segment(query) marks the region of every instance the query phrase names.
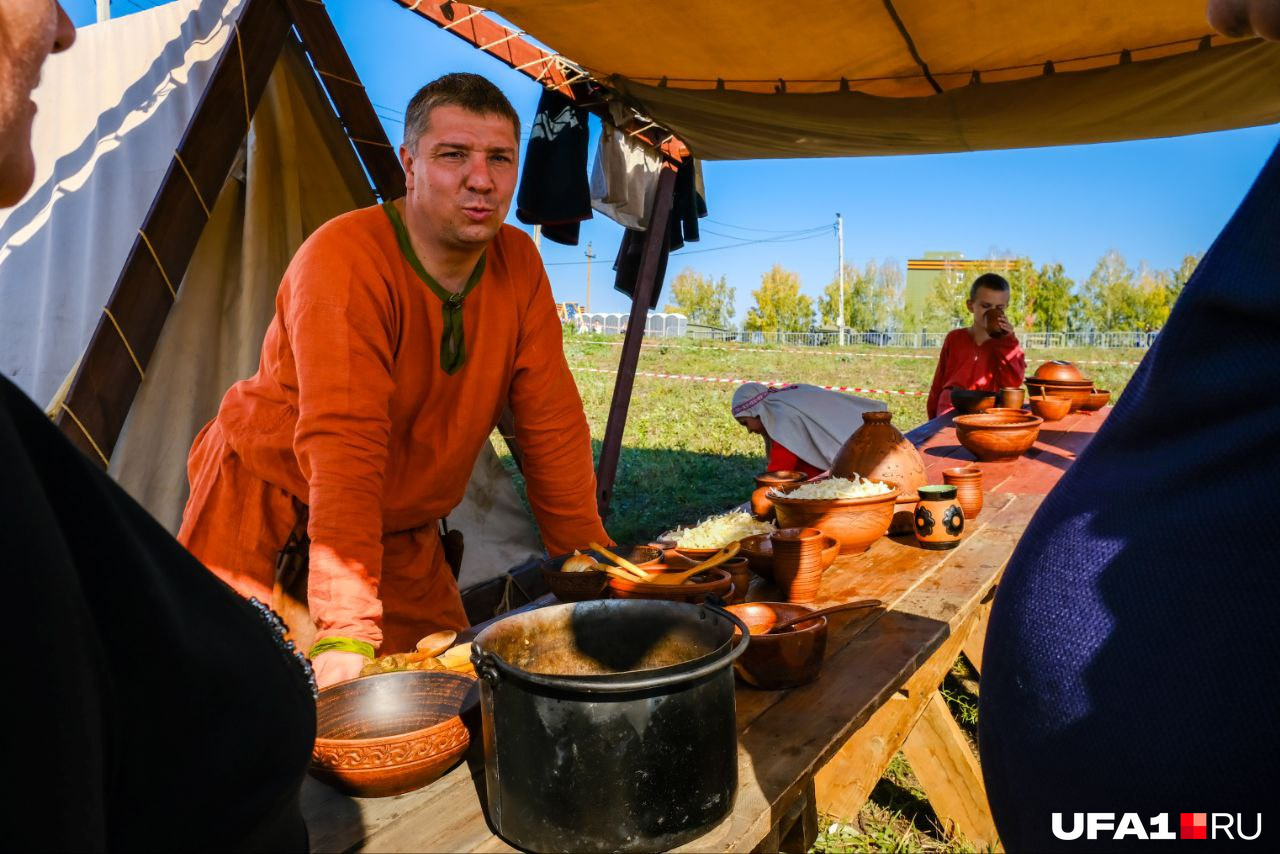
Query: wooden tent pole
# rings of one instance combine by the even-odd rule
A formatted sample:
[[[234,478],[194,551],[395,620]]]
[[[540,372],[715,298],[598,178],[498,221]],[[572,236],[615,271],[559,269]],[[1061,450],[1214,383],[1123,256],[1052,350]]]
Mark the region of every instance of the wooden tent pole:
[[[632,305],[625,336],[606,429],[597,468],[597,505],[602,519],[608,515],[620,454],[621,445],[630,403],[642,340],[645,332],[651,298],[660,286],[657,277],[661,250],[671,214],[676,174],[675,163],[665,162],[659,177],[657,192],[644,243],[633,295]]]

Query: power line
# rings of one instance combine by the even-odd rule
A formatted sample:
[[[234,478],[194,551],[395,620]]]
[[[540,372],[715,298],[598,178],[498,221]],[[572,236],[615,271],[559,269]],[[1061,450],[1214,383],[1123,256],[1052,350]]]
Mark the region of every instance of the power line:
[[[827,236],[824,234],[818,233],[805,236],[786,236],[772,239],[744,240],[734,244],[683,251],[679,251],[679,257],[694,254],[719,251],[753,245],[776,243],[788,243],[801,242]],[[546,262],[543,266],[575,266],[587,263],[583,261],[573,261],[569,262]]]
[[[705,221],[711,223],[744,231],[748,231],[778,234],[793,233],[795,229],[763,229],[759,228],[742,226],[719,221],[708,217]],[[833,228],[832,224],[828,223],[820,226],[816,226],[812,228],[802,229],[804,231],[815,231],[819,229]]]

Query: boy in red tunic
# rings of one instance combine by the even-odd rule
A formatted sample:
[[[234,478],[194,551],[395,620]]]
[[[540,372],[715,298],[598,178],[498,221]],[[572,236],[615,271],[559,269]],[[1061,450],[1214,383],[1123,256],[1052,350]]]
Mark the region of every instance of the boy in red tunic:
[[[1004,312],[1010,300],[1010,284],[1003,277],[993,273],[986,273],[976,279],[971,286],[969,299],[966,304],[973,316],[972,325],[949,332],[943,343],[927,401],[927,413],[930,419],[951,411],[950,388],[994,390],[1022,386],[1026,368],[1025,354]],[[997,309],[1000,313],[998,324],[1003,334],[993,338],[987,331],[986,312]]]

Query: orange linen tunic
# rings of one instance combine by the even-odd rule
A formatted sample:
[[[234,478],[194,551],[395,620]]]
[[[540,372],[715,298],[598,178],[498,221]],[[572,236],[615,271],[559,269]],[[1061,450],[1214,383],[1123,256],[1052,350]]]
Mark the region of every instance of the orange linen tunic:
[[[554,555],[606,538],[596,507],[589,430],[576,386],[564,357],[561,326],[541,259],[528,236],[505,224],[489,247],[483,276],[462,305],[466,361],[453,376],[440,367],[443,303],[416,274],[400,251],[390,219],[379,206],[342,215],[319,228],[299,249],[283,278],[256,375],[234,385],[193,445],[188,464],[191,493],[178,539],[240,594],[271,602],[276,556],[296,522],[292,496],[309,506],[310,566],[308,598],[318,640],[335,635],[369,642],[384,652],[405,651],[430,631],[467,627],[460,597],[440,544],[436,523],[461,502],[475,460],[510,396],[529,495],[544,543]]]

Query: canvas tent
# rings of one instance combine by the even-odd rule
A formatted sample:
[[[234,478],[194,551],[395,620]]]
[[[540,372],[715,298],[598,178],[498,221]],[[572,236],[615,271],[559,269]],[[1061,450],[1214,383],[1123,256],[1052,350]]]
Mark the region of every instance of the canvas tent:
[[[706,160],[922,153],[1074,144],[1176,135],[1270,123],[1280,119],[1280,44],[1213,35],[1205,18],[1205,0],[970,0],[942,3],[926,0],[827,0],[799,5],[762,0],[693,0],[675,4],[618,2],[614,0],[492,0],[486,7],[569,58]],[[467,39],[473,8],[451,2],[452,31]],[[436,5],[399,1],[431,17]]]
[[[0,213],[0,369],[55,416],[89,454],[109,457],[111,474],[172,531],[176,531],[187,490],[185,460],[194,434],[212,415],[229,384],[253,373],[281,274],[308,233],[336,214],[375,202],[370,165],[353,147],[350,116],[340,119],[315,69],[334,55],[317,57],[280,25],[274,49],[260,41],[268,28],[242,17],[253,0],[181,0],[80,30],[75,50],[49,60],[35,98],[40,109],[33,133],[39,171],[32,191],[14,208]],[[460,584],[469,586],[504,573],[542,550],[529,518],[496,455],[487,446],[474,468],[465,500],[449,521],[467,537]],[[117,439],[102,429],[105,405],[73,393],[77,382],[85,386],[88,355],[105,340],[138,389],[123,400],[125,417]],[[162,313],[154,347],[145,349],[136,306],[118,304],[132,262],[150,270]],[[192,248],[188,265],[170,259],[174,222],[159,222],[156,215],[175,218],[162,201],[175,184],[187,197]],[[229,148],[222,171],[181,152],[212,140],[191,138],[204,121],[240,129],[224,136]],[[242,49],[266,53],[259,96],[251,99],[250,67],[241,65]],[[210,98],[222,64],[239,92],[220,103]],[[209,171],[208,190],[187,176],[201,166]],[[163,261],[177,296],[170,295],[151,250]],[[361,144],[390,152],[386,137]],[[384,179],[397,164],[381,160]]]

